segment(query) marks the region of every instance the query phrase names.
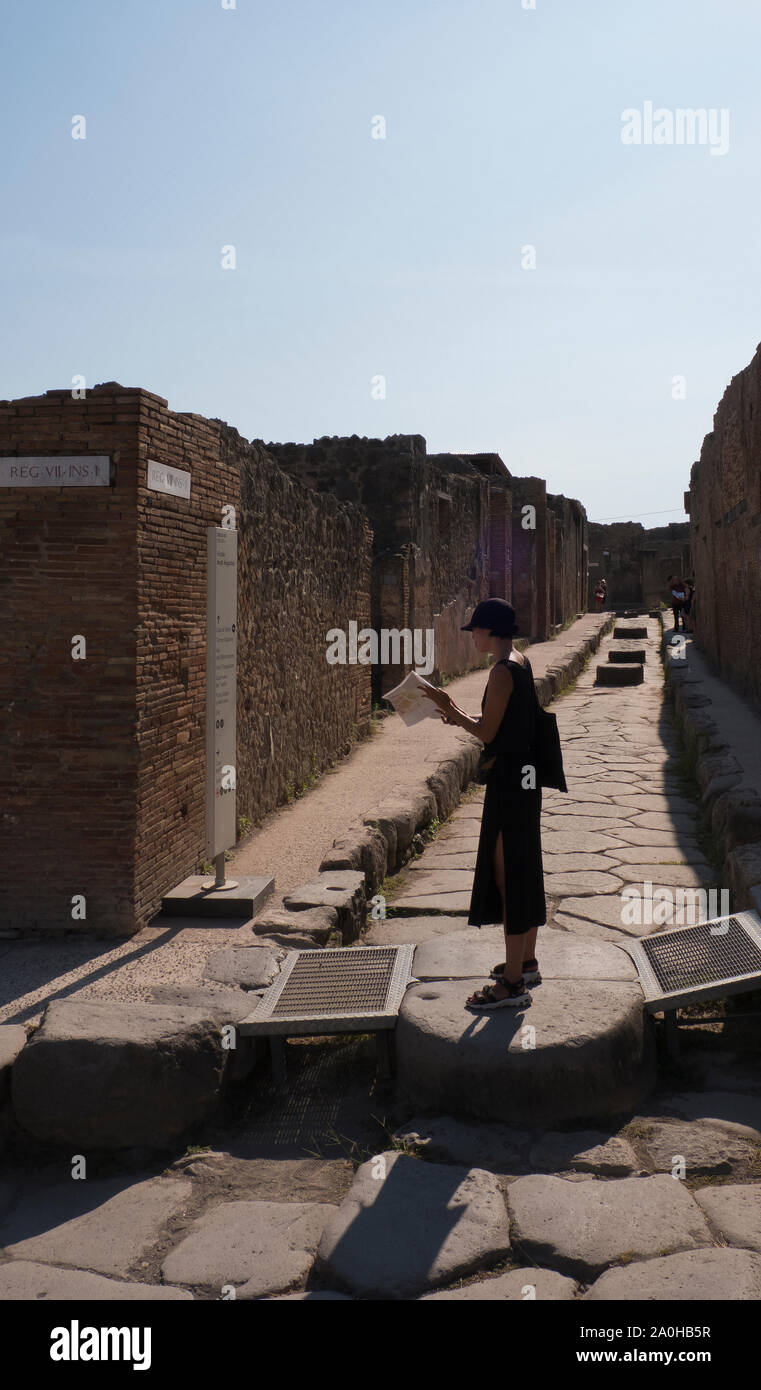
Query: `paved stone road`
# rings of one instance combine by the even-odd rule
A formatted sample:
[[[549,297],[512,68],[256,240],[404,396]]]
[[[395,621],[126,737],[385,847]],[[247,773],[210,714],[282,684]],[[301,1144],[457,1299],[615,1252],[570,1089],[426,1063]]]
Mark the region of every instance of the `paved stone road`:
[[[637,1112],[574,1130],[535,1125],[480,1123],[440,1115],[395,1114],[396,1130],[355,1169],[348,1156],[262,1156],[261,1136],[291,1124],[310,1098],[294,1084],[292,1105],[254,1119],[259,1145],[231,1144],[179,1159],[165,1168],[74,1183],[59,1165],[37,1175],[12,1175],[0,1185],[0,1298],[220,1298],[653,1299],[759,1299],[761,1286],[761,1080],[717,1033],[695,1031],[685,1053]],[[547,793],[543,820],[548,919],[560,979],[570,952],[589,962],[588,978],[611,979],[603,952],[656,927],[622,923],[620,893],[628,885],[698,886],[712,877],[695,838],[696,806],[682,795],[676,767],[677,741],[664,706],[655,621],[650,620],[645,683],[620,689],[594,686],[594,666],[605,659],[609,638],[573,690],[556,703],[570,793]],[[474,792],[404,874],[392,903],[406,913],[374,924],[369,942],[413,940],[426,945],[429,975],[441,951],[470,950],[466,920],[480,815],[480,792]],[[468,994],[470,982],[456,978],[450,987]]]

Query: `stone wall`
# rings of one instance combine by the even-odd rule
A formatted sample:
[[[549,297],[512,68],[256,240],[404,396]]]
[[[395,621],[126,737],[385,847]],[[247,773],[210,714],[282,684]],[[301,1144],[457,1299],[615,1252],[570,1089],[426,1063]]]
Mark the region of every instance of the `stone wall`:
[[[327,665],[326,632],[369,619],[371,532],[359,510],[317,494],[282,473],[260,443],[249,444],[222,422],[169,411],[162,397],[110,383],[75,401],[66,390],[0,405],[0,455],[106,454],[112,459],[110,487],[0,487],[0,577],[8,626],[1,667],[4,746],[9,752],[0,764],[0,790],[7,857],[1,927],[28,932],[73,930],[130,935],[156,915],[163,895],[194,871],[205,847],[207,529],[222,522],[222,506],[235,506],[238,532],[237,812],[254,820],[284,801],[288,792],[342,753],[370,719],[369,667]],[[191,473],[191,498],[155,492],[147,488],[148,459]],[[87,640],[87,660],[72,661],[71,639],[81,633]],[[72,919],[72,896],[86,898],[86,918]]]
[[[608,586],[608,607],[613,609],[636,608],[646,612],[656,608],[661,600],[668,601],[668,576],[677,573],[690,577],[690,528],[688,522],[670,524],[664,527],[646,528],[638,521],[608,523],[589,523],[589,574],[587,604],[589,611],[594,611],[594,591],[598,579],[604,577]]]
[[[696,588],[696,637],[717,672],[761,708],[761,606],[759,602],[761,578],[761,346],[749,365],[732,379],[715,413],[712,431],[704,439],[699,461],[692,466],[687,506],[690,515],[692,550]]]
[[[308,444],[267,444],[267,448],[280,466],[318,491],[331,493],[361,506],[369,517],[374,536],[371,611],[371,626],[376,630],[434,631],[435,679],[469,670],[474,665],[472,642],[460,629],[475,604],[489,593],[489,484],[482,471],[455,455],[427,455],[424,437],[396,435],[383,439],[325,437]],[[415,662],[380,663],[373,670],[373,694],[376,699],[399,682]]]
[[[548,495],[542,478],[513,478],[497,453],[427,454],[424,437],[396,435],[384,439],[326,437],[308,444],[267,444],[267,448],[282,466],[320,491],[332,492],[364,507],[374,530],[372,605],[373,628],[435,630],[435,676],[460,674],[479,664],[470,637],[460,630],[478,600],[491,596],[507,598],[516,608],[522,636],[542,641],[585,609],[587,550],[586,514],[578,501]],[[412,663],[378,667],[372,691],[376,699],[400,680]],[[534,507],[534,525],[525,525],[524,504]]]

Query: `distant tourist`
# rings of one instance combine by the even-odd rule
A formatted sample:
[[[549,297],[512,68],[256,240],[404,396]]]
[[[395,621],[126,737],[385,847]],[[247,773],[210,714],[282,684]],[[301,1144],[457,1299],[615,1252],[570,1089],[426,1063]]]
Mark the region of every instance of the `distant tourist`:
[[[600,579],[598,582],[594,592],[595,610],[598,612],[602,611],[607,597],[607,588],[604,580]]]
[[[680,615],[682,616],[682,630],[685,630],[684,619],[684,606],[687,601],[687,589],[683,580],[678,576],[671,576],[671,587],[670,592],[672,609],[674,617],[674,629],[678,632]]]
[[[686,631],[694,632],[695,592],[695,582],[693,576],[684,582],[685,584],[687,596],[683,608],[683,613]]]
[[[477,653],[496,655],[482,701],[481,715],[474,718],[461,711],[443,689],[429,693],[445,722],[466,729],[484,743],[479,779],[486,787],[468,925],[500,923],[504,926],[506,960],[495,965],[491,972],[496,984],[477,991],[467,999],[467,1007],[481,1011],[529,1004],[527,986],[542,983],[536,956],[537,929],[547,921],[540,832],[542,788],[525,789],[521,769],[532,761],[538,703],[529,659],[511,648],[516,628],[514,608],[502,599],[490,599],[477,604],[469,623],[462,630],[471,631]]]

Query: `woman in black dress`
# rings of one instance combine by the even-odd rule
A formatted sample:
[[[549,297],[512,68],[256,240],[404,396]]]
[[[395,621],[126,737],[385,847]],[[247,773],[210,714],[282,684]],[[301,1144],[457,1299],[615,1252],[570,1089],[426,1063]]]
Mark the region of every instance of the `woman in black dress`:
[[[516,629],[514,608],[504,600],[492,599],[479,603],[464,630],[470,630],[478,653],[492,652],[497,659],[491,669],[480,717],[473,719],[458,708],[444,690],[430,695],[446,722],[463,727],[484,742],[484,759],[495,758],[488,774],[468,924],[503,923],[507,959],[492,969],[496,984],[474,993],[467,1001],[469,1007],[479,1009],[522,1006],[531,1002],[526,986],[541,983],[535,951],[538,928],[546,919],[541,843],[541,790],[532,760],[537,702],[529,659],[512,649],[512,637]]]

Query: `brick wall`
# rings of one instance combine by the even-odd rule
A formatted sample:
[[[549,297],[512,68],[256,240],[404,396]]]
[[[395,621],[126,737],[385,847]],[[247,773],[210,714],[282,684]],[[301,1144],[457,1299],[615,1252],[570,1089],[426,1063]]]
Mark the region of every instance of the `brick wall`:
[[[715,413],[712,432],[705,437],[699,461],[692,466],[688,499],[696,595],[696,636],[717,671],[757,706],[761,708],[761,607],[759,603],[761,576],[761,346],[748,366],[731,380]]]
[[[249,444],[222,422],[169,411],[162,397],[112,384],[94,388],[82,402],[63,391],[0,406],[0,454],[104,453],[115,461],[113,487],[0,489],[1,582],[12,633],[2,658],[2,709],[9,755],[0,768],[0,793],[12,869],[3,898],[4,923],[28,931],[84,930],[128,935],[155,916],[164,893],[194,871],[205,847],[207,529],[221,523],[224,504],[236,507],[239,559],[237,813],[255,820],[284,801],[289,792],[346,750],[370,718],[369,667],[327,665],[326,632],[369,620],[370,532],[359,510],[316,493],[282,473],[259,442]],[[154,492],[147,487],[148,459],[191,473],[191,498]],[[87,896],[87,920],[72,923],[69,899],[77,892]],[[71,636],[87,637],[87,662],[71,661]]]
[[[138,553],[135,520],[139,462],[139,422],[143,393],[103,387],[81,402],[64,390],[0,404],[0,455],[107,454],[115,464],[115,486],[0,488],[0,579],[4,633],[0,666],[3,756],[0,760],[0,802],[3,830],[3,889],[0,899],[2,929],[96,931],[106,923],[113,930],[131,930],[138,770],[135,703]],[[72,660],[72,638],[86,639],[86,659]],[[84,895],[85,919],[72,918],[72,897]]]

